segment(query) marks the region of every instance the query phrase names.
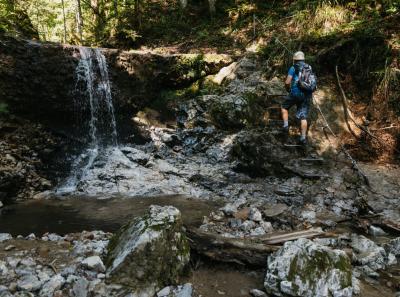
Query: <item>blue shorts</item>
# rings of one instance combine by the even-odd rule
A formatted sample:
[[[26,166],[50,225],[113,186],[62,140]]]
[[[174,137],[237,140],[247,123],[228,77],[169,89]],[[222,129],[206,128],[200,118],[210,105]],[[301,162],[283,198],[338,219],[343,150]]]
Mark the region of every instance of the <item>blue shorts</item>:
[[[295,96],[291,94],[288,96],[284,97],[284,100],[282,104],[282,108],[288,110],[293,106],[296,105],[297,108],[296,117],[299,120],[307,119],[309,112],[311,99],[311,95],[303,95]]]

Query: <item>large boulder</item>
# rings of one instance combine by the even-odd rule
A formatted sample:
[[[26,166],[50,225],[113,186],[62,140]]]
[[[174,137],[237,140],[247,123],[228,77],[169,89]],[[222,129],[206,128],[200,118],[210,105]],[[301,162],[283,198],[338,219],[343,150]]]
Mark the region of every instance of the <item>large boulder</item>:
[[[352,296],[353,292],[352,283],[352,268],[350,260],[344,251],[338,250],[333,250],[327,247],[317,244],[310,240],[306,239],[298,239],[297,241],[291,242],[286,242],[282,248],[277,251],[268,258],[268,265],[264,283],[267,293],[279,296],[293,296],[314,297],[333,296],[340,297]]]
[[[144,216],[133,220],[119,231],[110,241],[108,248],[108,256],[106,260],[107,269],[106,274],[109,281],[127,286],[134,289],[136,296],[153,296],[159,289],[171,284],[176,284],[187,266],[190,256],[190,251],[187,239],[182,232],[182,222],[179,210],[171,206],[159,207],[161,206],[151,206],[149,212]]]

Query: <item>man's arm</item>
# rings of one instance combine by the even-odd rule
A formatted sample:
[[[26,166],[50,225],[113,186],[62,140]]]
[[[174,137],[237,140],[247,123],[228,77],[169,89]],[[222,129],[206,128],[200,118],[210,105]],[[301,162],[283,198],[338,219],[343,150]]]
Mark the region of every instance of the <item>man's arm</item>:
[[[285,86],[287,91],[291,91],[290,90],[292,79],[293,78],[292,75],[288,75],[285,82]]]

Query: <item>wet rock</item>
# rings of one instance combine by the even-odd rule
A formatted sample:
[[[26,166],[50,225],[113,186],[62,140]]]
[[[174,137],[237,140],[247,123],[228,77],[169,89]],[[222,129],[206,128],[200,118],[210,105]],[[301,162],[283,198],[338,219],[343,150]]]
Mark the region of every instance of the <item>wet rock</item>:
[[[172,287],[168,286],[164,288],[157,293],[157,297],[164,297],[169,296],[169,295],[171,292],[171,288]]]
[[[314,223],[316,222],[316,212],[314,211],[304,211],[301,213],[301,217],[304,218],[302,219],[309,222],[313,224]]]
[[[260,222],[260,225],[266,233],[269,233],[273,231],[274,230],[272,224],[269,222],[268,222],[262,221],[264,222]]]
[[[369,234],[370,234],[375,237],[380,236],[384,236],[388,234],[381,228],[376,226],[371,225],[369,228]]]
[[[107,276],[110,281],[135,288],[137,294],[145,294],[154,295],[159,288],[169,284],[173,284],[177,282],[178,277],[182,274],[188,263],[190,254],[189,246],[186,238],[182,231],[182,222],[179,210],[171,206],[159,207],[161,206],[151,206],[148,214],[140,218],[135,219],[121,229],[119,233],[112,238],[108,247],[107,270]]]
[[[260,222],[264,219],[262,219],[262,215],[260,211],[256,208],[251,208],[250,210],[249,219],[256,222]]]
[[[258,236],[265,235],[266,232],[263,227],[256,227],[255,229],[251,230],[250,235],[253,236]]]
[[[247,220],[245,221],[241,224],[240,229],[246,232],[250,232],[251,230],[252,229],[256,227],[256,223],[253,221]]]
[[[5,247],[4,250],[6,251],[10,251],[16,248],[15,247],[14,245],[9,245]]]
[[[51,233],[47,235],[49,241],[59,241],[63,239],[63,237],[59,235],[52,233]]]
[[[388,254],[389,253],[390,253],[396,256],[396,257],[400,257],[400,237],[397,237],[397,238],[390,240],[384,247]]]
[[[75,280],[74,284],[72,288],[73,293],[75,297],[87,297],[88,293],[88,288],[89,282],[84,278],[81,277],[76,280]]]
[[[240,219],[232,218],[234,219],[229,219],[229,226],[234,229],[235,229],[239,228],[242,224],[242,220]]]
[[[0,233],[0,242],[1,242],[12,239],[12,235],[8,233]]]
[[[352,269],[350,261],[345,252],[338,250],[333,250],[315,243],[307,239],[300,239],[293,242],[286,242],[283,247],[268,258],[268,262],[267,271],[264,283],[267,293],[279,296],[303,296],[308,297],[321,296],[346,296],[351,297],[353,293],[352,282]]]
[[[98,256],[92,256],[87,258],[82,261],[82,266],[91,270],[98,272],[105,272],[105,267],[100,257]]]
[[[188,283],[186,284],[184,284],[177,293],[175,293],[174,297],[191,297],[193,292],[193,289],[192,284]]]
[[[234,214],[235,213],[237,213],[237,206],[231,203],[228,203],[223,207],[219,209],[223,212],[224,212],[225,215],[230,216]]]
[[[14,297],[34,297],[35,295],[33,293],[29,292],[16,292],[14,295]]]
[[[8,268],[7,267],[6,262],[2,261],[0,261],[0,276],[7,276],[8,272]]]
[[[267,297],[267,294],[263,291],[256,289],[252,289],[250,292],[251,296],[256,297]]]
[[[37,277],[37,276],[30,274],[26,274],[28,275],[24,275],[19,281],[18,279],[17,286],[18,290],[29,291],[36,291],[40,289],[42,285],[42,283]]]
[[[35,234],[33,233],[29,234],[26,238],[26,239],[31,240],[35,240],[36,238]]]
[[[383,248],[378,246],[376,243],[362,235],[352,234],[351,239],[351,247],[353,248],[355,261],[357,264],[363,266],[361,269],[367,274],[370,274],[370,272],[385,268],[386,262],[386,252]]]
[[[45,283],[40,291],[39,296],[44,297],[51,297],[54,295],[55,291],[59,290],[64,284],[65,283],[65,279],[60,275],[58,274],[54,276],[51,279]]]
[[[269,218],[277,216],[285,212],[288,208],[289,207],[285,204],[279,203],[274,204],[270,203],[266,203],[265,205],[264,203],[262,210],[265,217]]]

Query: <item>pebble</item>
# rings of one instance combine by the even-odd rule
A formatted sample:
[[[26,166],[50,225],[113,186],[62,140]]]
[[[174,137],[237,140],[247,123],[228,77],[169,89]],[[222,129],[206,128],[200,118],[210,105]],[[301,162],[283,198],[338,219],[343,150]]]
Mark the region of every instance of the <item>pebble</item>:
[[[60,275],[58,274],[54,276],[51,279],[45,283],[40,291],[40,294],[38,295],[45,297],[53,297],[55,291],[59,290],[64,284],[65,283],[65,279]]]
[[[14,293],[17,289],[18,286],[16,282],[11,282],[8,287],[8,290],[12,293]]]
[[[234,205],[230,203],[229,203],[224,206],[225,207],[220,208],[221,211],[225,213],[224,214],[228,216],[232,215],[237,212],[237,207]]]
[[[98,256],[92,256],[87,258],[82,261],[82,265],[87,268],[91,270],[93,270],[97,272],[105,272],[105,267],[100,257]]]
[[[26,239],[31,240],[35,240],[36,238],[35,234],[33,233],[29,234],[26,238]]]
[[[37,277],[37,276],[30,274],[28,274],[23,276],[19,279],[17,283],[17,287],[19,290],[28,291],[36,291],[40,289],[42,285],[42,283]]]
[[[253,222],[255,221],[246,220],[245,223],[244,221],[240,227],[243,231],[249,231],[255,227],[257,225]]]
[[[256,208],[251,208],[249,216],[249,219],[256,222],[260,222],[264,219],[262,219],[262,215],[260,211]]]
[[[274,230],[272,224],[270,222],[266,222],[264,221],[260,223],[260,225],[264,230],[266,233],[270,233]]]
[[[375,226],[371,225],[369,228],[369,234],[370,234],[375,237],[382,236],[386,236],[387,234],[382,228]]]
[[[255,297],[267,297],[267,294],[263,291],[256,289],[252,289],[250,292],[251,295]]]
[[[164,297],[169,296],[169,295],[171,291],[171,287],[169,286],[168,286],[164,288],[157,293],[157,297]]]
[[[77,279],[76,279],[72,289],[73,292],[75,297],[85,297],[87,296],[89,283],[85,278],[79,278]]]
[[[12,239],[12,235],[8,233],[0,233],[0,242],[4,242],[4,241]]]

